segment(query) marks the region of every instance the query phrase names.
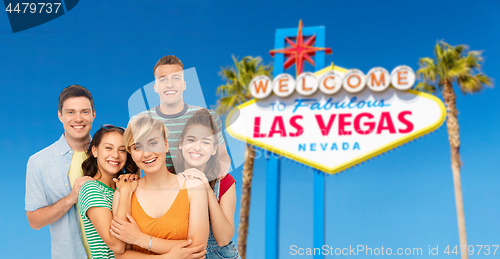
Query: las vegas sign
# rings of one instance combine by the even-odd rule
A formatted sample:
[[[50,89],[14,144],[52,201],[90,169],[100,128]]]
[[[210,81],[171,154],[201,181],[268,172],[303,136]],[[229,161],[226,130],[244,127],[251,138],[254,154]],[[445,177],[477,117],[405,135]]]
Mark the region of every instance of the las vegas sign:
[[[380,67],[372,69],[365,75],[362,71],[355,69],[349,70],[332,65],[314,73],[306,72],[302,73],[295,78],[288,74],[279,74],[272,80],[261,75],[253,79],[248,87],[255,99],[242,104],[231,111],[226,120],[227,130],[231,136],[248,143],[328,173],[337,173],[431,132],[440,127],[445,120],[446,112],[443,103],[435,96],[411,89],[415,82],[415,74],[411,68],[404,66],[395,67],[391,73]]]

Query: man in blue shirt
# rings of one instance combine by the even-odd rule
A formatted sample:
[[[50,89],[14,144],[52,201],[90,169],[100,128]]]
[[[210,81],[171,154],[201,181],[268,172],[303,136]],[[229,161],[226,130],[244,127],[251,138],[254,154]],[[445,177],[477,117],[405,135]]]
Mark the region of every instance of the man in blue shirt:
[[[91,93],[82,86],[72,85],[63,90],[59,97],[59,107],[58,116],[64,127],[64,132],[58,141],[30,157],[27,166],[25,206],[30,226],[37,230],[49,224],[51,235],[51,257],[55,259],[60,258],[87,258],[87,254],[83,245],[78,216],[76,210],[76,204],[80,188],[84,182],[93,179],[89,177],[80,177],[75,180],[73,186],[71,186],[68,174],[74,152],[84,152],[85,145],[90,142],[90,132],[95,115],[94,104]]]

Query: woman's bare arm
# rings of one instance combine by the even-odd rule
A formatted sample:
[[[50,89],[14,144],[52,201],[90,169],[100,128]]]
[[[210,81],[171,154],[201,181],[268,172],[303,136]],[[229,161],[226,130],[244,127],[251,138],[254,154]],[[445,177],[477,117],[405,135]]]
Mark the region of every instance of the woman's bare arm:
[[[236,203],[236,195],[235,184],[233,184],[220,199],[220,204],[218,203],[214,193],[210,187],[208,194],[208,199],[210,218],[210,224],[214,238],[219,246],[226,246],[232,239],[234,235],[234,214]]]
[[[111,223],[112,235],[126,243],[135,245],[145,249],[149,249],[149,243],[151,239],[151,236],[146,234],[141,231],[138,225],[134,219],[129,213],[127,216],[128,220],[123,220],[117,217],[115,217]],[[154,237],[152,239],[151,251],[155,253],[160,254],[168,253],[174,246],[186,241],[187,240],[168,240],[160,238]]]
[[[181,243],[186,242],[186,240],[168,240],[160,238],[150,236],[142,232],[132,216],[127,215],[128,220],[123,220],[116,217],[111,223],[112,235],[126,243],[135,245],[145,249],[149,249],[149,244],[151,239],[151,251],[160,254],[169,253],[172,248]],[[207,227],[208,225],[208,215],[206,201],[206,192],[203,193],[204,188],[199,180],[196,180],[196,184],[192,179],[187,186],[191,186],[188,190],[188,195],[191,201],[194,194],[194,201],[197,206],[201,206],[205,208],[207,215]],[[194,208],[194,213],[193,210],[193,205],[190,205],[190,215],[189,222],[190,230],[193,225],[196,225],[199,210],[198,208]],[[195,239],[191,238],[188,230],[188,239],[193,239],[191,246],[202,244],[197,242],[198,236],[195,235]],[[208,239],[208,227],[207,230],[206,239]],[[190,218],[193,213],[196,217]],[[206,247],[206,240],[203,242]],[[200,205],[199,204],[200,202],[205,203]],[[199,197],[202,192],[201,199]]]
[[[231,240],[234,235],[234,214],[236,203],[236,197],[235,184],[232,185],[220,199],[220,205],[204,173],[196,169],[192,168],[186,170],[179,175],[191,180],[187,182],[194,181],[191,179],[198,179],[203,182],[207,192],[208,204],[210,215],[210,225],[212,229],[212,232],[217,243],[220,247],[227,245]]]
[[[120,240],[116,238],[110,233],[111,223],[113,219],[113,214],[108,208],[100,207],[92,207],[87,210],[87,217],[89,218],[97,232],[101,238],[112,251],[116,254],[120,254],[124,253],[126,244]],[[126,214],[130,211],[132,190],[133,187],[133,183],[129,183],[122,187],[121,191],[116,198],[118,198],[120,202],[116,207],[116,216],[119,218],[126,219]],[[135,185],[136,188],[136,182]]]
[[[196,246],[202,244],[206,246],[208,239],[209,231],[208,208],[207,193],[206,188],[202,181],[198,179],[190,179],[192,180],[187,180],[186,185],[188,189],[188,193],[190,202],[189,227],[188,232],[188,239],[192,239],[192,243],[191,246]]]

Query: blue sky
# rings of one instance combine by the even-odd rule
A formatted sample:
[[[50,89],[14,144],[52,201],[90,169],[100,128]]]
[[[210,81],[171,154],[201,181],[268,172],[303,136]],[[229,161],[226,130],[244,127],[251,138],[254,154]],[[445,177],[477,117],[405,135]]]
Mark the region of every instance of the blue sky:
[[[103,2],[81,1],[74,9],[57,19],[29,30],[12,34],[5,11],[0,11],[0,113],[1,117],[0,160],[3,166],[3,186],[0,190],[0,258],[48,258],[50,254],[50,240],[48,227],[35,231],[29,227],[24,210],[25,172],[29,156],[56,141],[64,130],[57,117],[57,98],[62,89],[71,84],[80,84],[89,89],[94,97],[97,115],[94,125],[106,123],[126,125],[128,118],[128,100],[133,93],[153,80],[153,66],[160,57],[170,54],[180,57],[187,68],[195,68],[207,105],[215,105],[217,98],[214,90],[223,82],[218,74],[221,68],[232,64],[231,56],[261,56],[266,63],[274,61],[267,52],[273,48],[275,29],[297,27],[300,18],[306,26],[326,26],[326,46],[332,48],[333,54],[326,56],[326,62],[347,68],[357,68],[365,72],[378,65],[390,69],[403,64],[417,70],[419,58],[431,55],[437,40],[444,40],[453,45],[466,44],[474,50],[484,50],[484,73],[497,80],[500,76],[500,1],[336,1],[322,2],[288,1],[230,1],[109,1]],[[444,247],[459,245],[447,131],[445,125],[431,134],[337,175],[326,175],[326,244],[335,247],[365,245],[371,248],[422,248],[426,257],[428,246],[439,247],[439,257],[443,257]],[[457,94],[461,140],[462,180],[468,243],[472,245],[500,245],[500,172],[498,168],[500,113],[498,106],[500,89],[496,87],[474,95]],[[290,246],[312,247],[312,169],[283,158],[280,221],[280,258],[290,258]],[[265,158],[260,157],[255,164],[247,258],[264,258]],[[232,173],[241,189],[241,171],[240,166]],[[500,250],[487,258],[500,258]],[[234,150],[241,150],[244,144],[239,141]],[[239,202],[235,217],[237,223],[239,216]]]

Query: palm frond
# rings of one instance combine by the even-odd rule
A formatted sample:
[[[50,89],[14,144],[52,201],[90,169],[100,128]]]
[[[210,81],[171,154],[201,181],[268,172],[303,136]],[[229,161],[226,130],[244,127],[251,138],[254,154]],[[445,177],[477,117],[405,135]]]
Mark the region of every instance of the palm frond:
[[[426,82],[419,82],[415,88],[415,90],[417,90],[427,92],[433,94],[436,92],[436,87],[435,87],[431,85]]]
[[[470,51],[464,59],[467,66],[473,69],[475,68],[480,69],[481,67],[481,63],[483,60],[482,55],[481,57],[482,52],[480,51]]]
[[[437,42],[434,48],[434,54],[437,59],[440,60],[442,56],[443,51],[441,46],[440,43],[441,42]]]
[[[434,59],[426,57],[425,58],[421,58],[419,61],[420,67],[421,68],[417,70],[417,75],[419,79],[430,82],[435,82],[438,76],[437,72],[437,68],[434,62]]]
[[[458,45],[453,47],[446,43],[445,42],[443,43],[447,44],[448,48],[451,48],[458,54],[456,55],[461,56],[463,52],[465,52],[469,50],[469,47],[466,45]]]
[[[232,107],[249,100],[252,98],[248,87],[253,78],[258,75],[263,75],[270,76],[272,71],[272,65],[270,64],[266,65],[262,64],[262,58],[258,57],[246,56],[239,60],[233,55],[232,57],[233,63],[232,67],[221,68],[219,74],[226,83],[217,87],[217,95],[221,96],[219,103],[221,107],[217,108],[217,112],[225,113]]]
[[[460,90],[465,94],[469,93],[470,94],[480,92],[486,87],[491,87],[493,86],[492,79],[487,76],[483,74],[478,74],[474,75],[468,75],[458,78],[457,82],[460,87]]]
[[[221,98],[220,101],[217,106],[216,111],[217,114],[220,115],[226,114],[227,112],[231,110],[232,107],[234,107],[234,105],[229,105],[227,104],[232,102],[232,100],[224,100],[224,102]],[[226,97],[222,98],[224,99],[229,99],[232,97],[230,96]]]
[[[470,68],[467,64],[465,60],[466,59],[459,59],[458,61],[454,62],[454,66],[450,68],[449,69],[448,74],[449,78],[457,78],[463,76],[465,76],[470,73]]]
[[[492,86],[492,79],[481,73],[481,64],[483,60],[481,51],[469,51],[468,45],[462,45],[452,46],[443,41],[438,41],[434,48],[435,59],[429,58],[423,58],[419,59],[419,68],[417,71],[418,78],[421,82],[414,88],[419,90],[432,92],[443,89],[444,82],[456,82],[460,89],[464,93],[475,93],[480,91],[486,87]]]

